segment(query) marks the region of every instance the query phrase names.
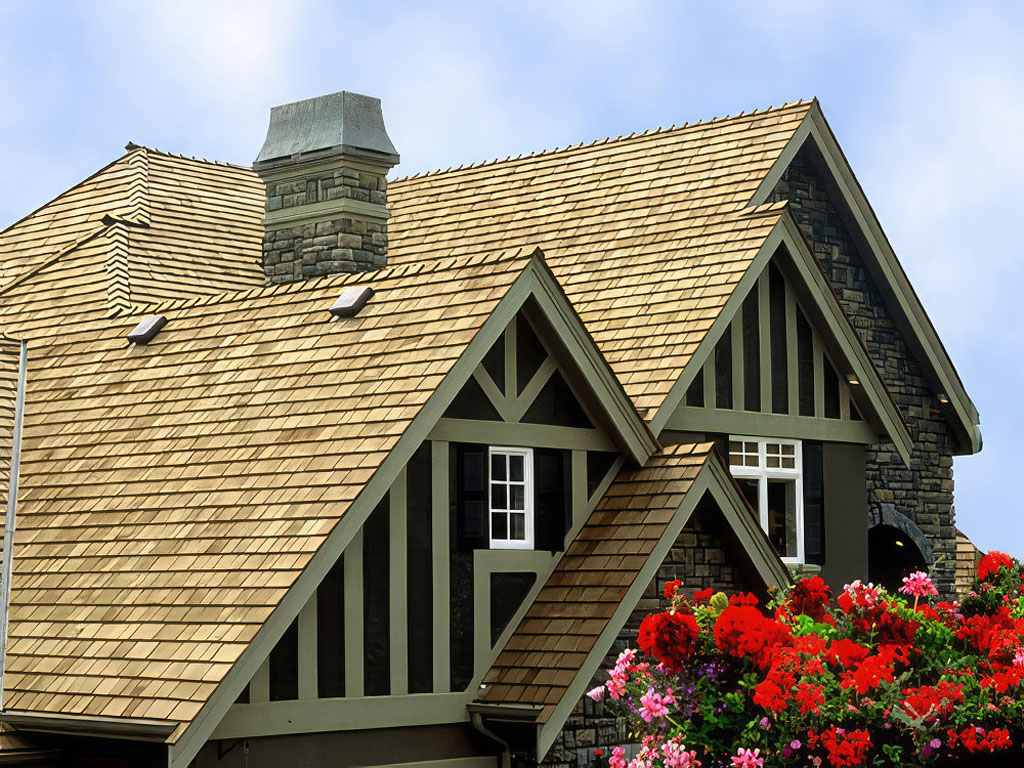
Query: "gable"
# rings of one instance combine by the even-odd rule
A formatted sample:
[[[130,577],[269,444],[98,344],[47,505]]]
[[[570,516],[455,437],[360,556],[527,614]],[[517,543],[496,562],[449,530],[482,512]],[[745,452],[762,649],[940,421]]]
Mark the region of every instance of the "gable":
[[[772,198],[783,176],[799,155],[812,158],[827,188],[830,201],[842,216],[845,225],[858,243],[864,266],[878,290],[905,342],[922,368],[924,377],[934,393],[941,396],[940,406],[958,438],[959,448],[963,453],[976,453],[982,448],[978,413],[935,329],[908,279],[822,113],[815,102],[750,198],[749,204],[756,205]]]
[[[761,273],[705,361],[693,377],[679,410],[669,421],[669,429],[873,443],[880,439],[877,431],[860,416],[862,407],[877,425],[879,421],[845,354],[833,352],[842,345],[827,329],[828,342],[808,318],[793,284],[772,261]]]

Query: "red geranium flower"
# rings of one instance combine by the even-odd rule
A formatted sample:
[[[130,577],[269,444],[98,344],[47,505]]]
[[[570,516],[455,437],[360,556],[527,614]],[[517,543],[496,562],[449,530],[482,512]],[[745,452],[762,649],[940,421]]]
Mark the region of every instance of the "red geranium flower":
[[[664,590],[664,595],[665,599],[672,600],[674,597],[677,590],[681,585],[681,581],[677,579],[666,583]]]
[[[658,659],[668,673],[676,673],[682,670],[686,660],[694,650],[699,633],[699,628],[694,617],[690,614],[677,611],[672,611],[647,616],[640,625],[638,636],[638,645],[644,653]]]
[[[984,581],[993,575],[997,573],[1000,567],[1013,568],[1014,562],[1012,557],[1004,553],[996,551],[992,551],[985,554],[979,561],[977,567],[977,575],[979,580]]]

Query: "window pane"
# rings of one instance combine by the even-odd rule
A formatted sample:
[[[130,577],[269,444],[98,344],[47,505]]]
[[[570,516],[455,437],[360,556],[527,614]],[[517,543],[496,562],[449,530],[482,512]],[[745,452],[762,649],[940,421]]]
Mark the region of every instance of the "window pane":
[[[748,455],[744,463],[748,467],[758,467],[758,458],[756,454],[752,455]]]
[[[781,444],[781,452],[783,456],[794,456],[795,452],[795,446],[791,444]]]
[[[781,467],[784,468],[795,469],[795,457],[782,457],[781,462]]]
[[[491,508],[495,510],[504,510],[508,508],[507,490],[507,486],[501,483],[493,483],[491,487]]]
[[[779,461],[779,457],[768,454],[766,457],[766,466],[770,468],[777,468],[780,466]]]
[[[729,449],[730,453],[736,453],[741,451],[741,443],[738,441],[729,441]]]
[[[491,476],[492,480],[506,480],[506,456],[503,454],[492,454],[491,459]]]
[[[526,538],[525,531],[525,514],[513,513],[510,514],[511,530],[511,534],[509,538],[515,540],[523,540]]]
[[[759,481],[755,479],[737,479],[737,483],[744,497],[750,505],[755,511],[759,511],[758,488]]]
[[[510,485],[510,504],[509,508],[513,510],[525,510],[525,486],[521,485]]]
[[[508,539],[507,521],[507,515],[504,513],[492,513],[491,518],[491,539]]]
[[[523,481],[524,477],[524,456],[512,454],[508,457],[510,468],[510,479],[514,481]]]
[[[782,481],[778,480],[768,480],[768,536],[781,555],[785,557],[797,557],[796,536],[797,532],[796,517],[796,482],[791,480]]]

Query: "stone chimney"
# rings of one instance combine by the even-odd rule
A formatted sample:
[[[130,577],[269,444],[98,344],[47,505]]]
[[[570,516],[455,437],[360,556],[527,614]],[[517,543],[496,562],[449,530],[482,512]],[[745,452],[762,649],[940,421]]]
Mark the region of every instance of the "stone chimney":
[[[380,99],[345,91],[272,108],[266,140],[253,167],[266,185],[265,233],[263,239],[263,263],[268,282],[277,283],[302,280],[329,274],[379,268],[385,265],[387,242],[386,174],[400,159],[384,128]]]

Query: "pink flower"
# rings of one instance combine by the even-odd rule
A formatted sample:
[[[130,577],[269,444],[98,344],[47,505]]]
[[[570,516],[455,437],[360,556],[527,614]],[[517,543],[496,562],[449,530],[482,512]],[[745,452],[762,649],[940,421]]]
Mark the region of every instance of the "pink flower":
[[[646,723],[650,723],[653,719],[667,715],[669,711],[665,704],[666,698],[655,692],[652,686],[646,694],[642,695],[640,699],[641,706],[639,713]],[[670,691],[667,696],[674,703],[671,693]]]
[[[604,686],[599,686],[592,689],[585,694],[594,701],[599,701],[603,698],[605,690]]]
[[[764,764],[764,759],[759,757],[760,749],[748,750],[740,747],[736,756],[731,758],[733,768],[762,768]]]
[[[664,758],[664,764],[665,768],[686,768],[697,767],[702,764],[696,758],[696,751],[687,751],[681,741],[681,736],[677,736],[662,745],[662,751]]]
[[[1013,666],[1018,667],[1024,667],[1024,648],[1018,648],[1015,653],[1013,661]]]
[[[899,592],[917,598],[928,596],[937,596],[938,592],[934,585],[925,572],[921,571],[917,571],[903,578],[903,586],[899,588]]]
[[[609,768],[626,768],[627,764],[624,756],[625,750],[621,747],[613,747],[612,754],[609,760]]]

